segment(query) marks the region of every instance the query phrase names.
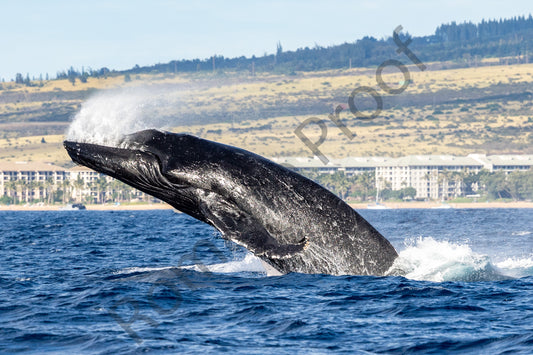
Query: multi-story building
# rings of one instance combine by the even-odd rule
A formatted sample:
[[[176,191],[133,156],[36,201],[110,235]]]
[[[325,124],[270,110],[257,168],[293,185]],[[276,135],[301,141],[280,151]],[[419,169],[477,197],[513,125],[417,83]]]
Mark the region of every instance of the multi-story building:
[[[0,196],[8,196],[13,197],[20,201],[29,201],[47,198],[48,191],[50,186],[60,185],[69,178],[66,170],[60,167],[45,163],[23,162],[0,162]]]
[[[348,176],[365,172],[375,173],[376,187],[378,191],[387,188],[394,190],[399,190],[406,187],[412,187],[416,189],[416,198],[439,199],[461,195],[464,188],[460,173],[469,172],[477,173],[482,169],[492,172],[497,171],[503,171],[507,173],[514,171],[525,171],[533,168],[533,155],[496,155],[488,156],[481,154],[471,154],[465,157],[460,157],[449,155],[416,155],[397,158],[377,157],[369,157],[333,159],[325,166],[318,158],[273,158],[274,161],[292,168],[296,171],[303,173],[315,172],[321,174],[332,174],[339,171],[343,172]]]
[[[481,156],[482,158],[485,157],[488,162],[489,170],[492,171],[504,171],[505,173],[509,173],[515,171],[526,171],[532,168],[533,162],[533,155],[491,155],[489,156]]]
[[[533,155],[492,155],[472,154],[465,157],[446,155],[416,155],[397,158],[377,157],[352,157],[340,159],[332,159],[325,165],[317,158],[288,157],[282,158],[274,158],[273,160],[298,172],[310,175],[315,174],[332,174],[336,172],[343,172],[348,176],[364,173],[375,174],[376,187],[378,191],[385,189],[399,190],[406,187],[416,188],[416,198],[438,199],[461,195],[464,188],[460,173],[469,172],[479,172],[482,168],[491,171],[502,171],[507,174],[516,171],[525,171],[533,168]],[[0,163],[0,197],[7,196],[19,201],[47,200],[54,188],[61,187],[69,199],[77,201],[105,201],[110,199],[121,189],[112,178],[81,166],[68,169],[44,163],[23,162],[11,163]],[[146,200],[147,196],[136,190],[130,197]]]
[[[93,202],[109,200],[120,186],[115,185],[113,178],[82,166],[78,166],[68,169],[45,163],[21,162],[13,163],[3,161],[0,165],[0,197],[7,196],[18,202],[31,202],[37,200],[46,201],[58,188],[64,195],[63,201],[71,200],[79,202]],[[133,194],[129,194],[130,198],[145,199],[146,195],[136,189]]]
[[[86,167],[82,166],[76,166],[67,170],[71,185],[70,188],[72,199],[79,202],[89,199],[97,201],[99,192],[97,188],[97,184],[102,179],[110,181],[113,179]]]
[[[304,174],[310,174],[314,173],[321,174],[332,174],[339,171],[343,172],[348,176],[350,176],[366,172],[375,173],[376,166],[384,161],[388,158],[378,157],[351,157],[340,159],[331,159],[329,163],[325,165],[321,160],[316,157],[312,158],[304,157],[283,157],[279,158],[273,158],[272,160],[297,172]]]
[[[415,188],[417,192],[416,197],[436,199],[460,195],[463,189],[463,185],[460,176],[460,172],[478,172],[486,166],[481,162],[469,156],[465,157],[457,157],[449,155],[421,155],[417,156],[409,156],[400,158],[388,159],[380,165],[376,167],[375,173],[377,189],[380,190],[387,188],[394,190],[399,190],[406,187],[411,187]]]

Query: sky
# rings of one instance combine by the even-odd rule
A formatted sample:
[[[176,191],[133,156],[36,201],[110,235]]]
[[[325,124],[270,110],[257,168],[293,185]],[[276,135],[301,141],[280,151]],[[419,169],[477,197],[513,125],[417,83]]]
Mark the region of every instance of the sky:
[[[269,54],[275,52],[278,41],[286,51],[304,47],[326,46],[355,41],[365,36],[381,38],[390,36],[394,28],[400,25],[413,36],[431,35],[441,23],[472,21],[476,23],[484,19],[506,18],[533,13],[533,2],[529,0],[449,0],[439,1],[417,0],[327,0],[273,0],[269,1],[235,0],[170,1],[160,0],[73,1],[69,0],[0,0],[0,78],[8,81],[15,78],[16,73],[37,77],[48,74],[52,78],[60,71],[73,67],[78,70],[105,67],[118,70],[128,69],[137,64],[142,66],[182,59],[207,58],[213,55],[232,57]]]

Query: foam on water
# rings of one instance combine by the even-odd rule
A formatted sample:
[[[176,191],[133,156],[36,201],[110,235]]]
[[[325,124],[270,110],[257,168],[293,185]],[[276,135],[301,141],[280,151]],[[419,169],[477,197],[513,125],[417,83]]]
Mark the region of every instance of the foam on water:
[[[504,279],[508,277],[527,276],[527,268],[532,266],[524,259],[503,262],[494,266],[488,256],[473,252],[468,245],[451,243],[447,241],[438,241],[430,237],[409,241],[406,248],[400,252],[398,258],[391,267],[390,274],[400,275],[410,279],[439,282],[450,281],[483,281]],[[513,267],[515,272],[509,272]]]
[[[507,258],[506,260],[496,263],[497,268],[507,275],[515,277],[524,277],[533,275],[533,254],[529,257],[521,258]]]
[[[172,266],[168,266],[166,267],[130,267],[120,270],[113,272],[114,275],[125,275],[137,273],[151,272],[155,272],[159,271],[168,270],[173,268]]]
[[[74,118],[66,133],[66,140],[110,146],[116,146],[122,137],[127,134],[150,128],[163,129],[169,126],[168,118],[161,112],[169,105],[164,94],[141,88],[132,88],[113,91],[106,91],[96,95],[84,102],[80,110]]]
[[[533,275],[533,256],[522,258],[509,258],[503,261],[495,263],[491,261],[490,257],[473,252],[468,245],[451,243],[447,241],[438,241],[429,237],[409,241],[407,247],[399,253],[399,256],[387,274],[402,276],[413,280],[439,282],[454,281],[493,281],[511,278],[525,277]],[[280,273],[273,273],[266,269],[260,258],[248,252],[242,260],[236,260],[211,265],[199,264],[184,266],[179,268],[199,272],[228,273],[260,273],[269,276],[276,276]],[[115,274],[124,275],[139,273],[162,272],[175,267],[132,267],[115,272]]]
[[[262,264],[261,260],[253,254],[249,253],[241,260],[235,260],[223,263],[207,265],[203,264],[198,264],[183,266],[180,267],[181,269],[192,270],[199,272],[230,273],[252,272],[253,273],[266,273],[266,271]],[[175,266],[167,266],[165,267],[130,267],[120,270],[114,272],[115,275],[127,275],[141,273],[147,273],[164,271],[173,269]]]
[[[195,265],[182,267],[184,268],[193,270],[198,271],[204,271],[219,273],[237,273],[244,272],[265,273],[266,271],[262,264],[261,260],[253,254],[248,253],[243,260],[229,261],[230,262],[208,265]]]

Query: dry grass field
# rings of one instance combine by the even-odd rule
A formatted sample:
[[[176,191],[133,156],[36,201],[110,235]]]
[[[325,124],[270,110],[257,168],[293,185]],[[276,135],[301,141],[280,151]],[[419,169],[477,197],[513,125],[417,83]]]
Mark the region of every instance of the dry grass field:
[[[312,156],[311,152],[295,135],[294,130],[309,117],[317,117],[327,124],[327,138],[319,148],[325,155],[332,157],[423,154],[514,153],[533,153],[533,108],[531,94],[524,96],[533,85],[533,64],[509,65],[487,65],[471,68],[449,69],[442,63],[427,63],[428,69],[422,72],[415,66],[409,66],[411,81],[405,91],[398,95],[387,95],[376,85],[375,68],[370,68],[302,73],[290,75],[226,73],[131,75],[132,81],[126,83],[123,76],[95,79],[89,78],[87,83],[72,84],[66,80],[45,81],[42,87],[28,87],[4,82],[0,91],[0,161],[30,160],[51,162],[62,165],[68,164],[68,157],[60,145],[69,120],[95,91],[102,94],[114,89],[142,87],[165,93],[165,105],[158,107],[158,114],[188,119],[173,121],[172,132],[187,132],[206,138],[241,147],[266,156]],[[377,118],[370,120],[359,120],[346,108],[339,116],[356,136],[350,140],[327,117],[338,104],[345,105],[352,90],[360,86],[370,86],[383,95],[384,108]],[[404,75],[384,71],[383,81],[392,88],[401,86]],[[308,125],[302,131],[313,141],[317,141],[321,132],[317,125]]]

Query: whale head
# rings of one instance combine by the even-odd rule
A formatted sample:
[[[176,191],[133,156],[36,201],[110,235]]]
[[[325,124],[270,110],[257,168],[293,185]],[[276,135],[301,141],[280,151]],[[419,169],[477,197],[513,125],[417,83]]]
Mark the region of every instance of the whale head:
[[[169,204],[177,209],[213,226],[221,232],[223,237],[244,246],[257,255],[272,258],[287,258],[303,250],[306,245],[305,236],[276,239],[271,232],[275,228],[271,224],[272,220],[257,212],[269,208],[267,199],[263,195],[258,199],[265,202],[254,205],[258,187],[263,183],[261,169],[268,170],[265,166],[273,163],[255,154],[233,147],[203,139],[187,134],[178,134],[156,130],[145,130],[125,136],[115,147],[79,142],[65,141],[64,146],[73,161],[120,180]]]

